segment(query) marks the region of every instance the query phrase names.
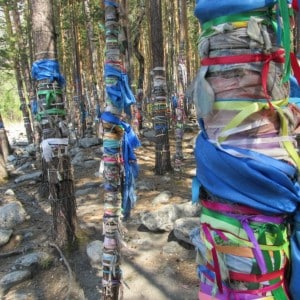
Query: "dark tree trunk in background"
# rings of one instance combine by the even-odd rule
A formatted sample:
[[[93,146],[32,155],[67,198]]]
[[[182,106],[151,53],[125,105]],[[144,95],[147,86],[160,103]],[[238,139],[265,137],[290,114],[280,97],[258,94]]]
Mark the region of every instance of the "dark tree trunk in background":
[[[139,14],[137,17],[135,24],[135,29],[133,33],[132,32],[133,40],[133,52],[136,57],[138,61],[139,69],[138,73],[137,88],[139,90],[143,90],[144,86],[145,66],[145,61],[144,57],[140,51],[139,48],[140,36],[141,38],[142,23],[145,17],[145,9],[144,7],[140,7]]]
[[[14,0],[14,10],[12,11],[13,19],[13,23],[14,31],[16,35],[16,40],[19,50],[19,54],[15,63],[19,65],[15,68],[17,73],[16,75],[19,94],[21,104],[21,108],[23,116],[24,125],[28,141],[31,144],[33,141],[33,135],[29,109],[28,110],[27,100],[29,100],[29,95],[31,91],[30,69],[29,65],[28,54],[26,53],[27,45],[24,40],[20,17],[16,0]]]
[[[76,103],[78,104],[78,108],[80,113],[80,119],[78,123],[79,129],[80,137],[84,137],[85,135],[86,129],[86,125],[87,109],[85,101],[83,94],[82,81],[81,72],[80,57],[78,31],[78,26],[74,17],[75,15],[75,9],[76,1],[72,0],[71,0],[72,6],[72,19],[73,41],[73,47],[75,63],[74,64],[74,74],[73,74],[75,86],[76,98]]]
[[[53,6],[51,0],[31,0],[32,16],[32,33],[34,49],[34,62],[32,68],[33,78],[36,84],[38,110],[36,117],[40,127],[41,139],[43,176],[48,189],[48,199],[51,205],[53,217],[53,237],[57,244],[62,247],[69,247],[75,245],[76,237],[75,233],[76,229],[76,203],[74,193],[74,188],[71,161],[68,152],[68,134],[67,125],[65,121],[66,114],[63,93],[64,80],[59,71],[59,65],[57,60],[56,43],[56,37],[54,29]]]
[[[20,102],[20,106],[22,113],[24,125],[26,132],[27,138],[29,143],[33,143],[33,136],[31,123],[30,116],[24,93],[24,88],[23,84],[24,82],[26,87],[27,85],[26,79],[29,81],[28,68],[26,70],[26,59],[24,51],[25,46],[23,42],[22,33],[20,26],[20,18],[16,7],[11,11],[12,17],[13,15],[13,20],[11,20],[10,13],[9,9],[11,8],[8,4],[4,6],[4,11],[6,23],[6,29],[8,33],[11,37],[15,36],[14,40],[9,42],[12,49],[18,48],[20,50],[17,52],[14,51],[13,66],[14,64],[15,75],[17,86]],[[23,78],[22,74],[26,74],[25,78]]]
[[[0,182],[3,182],[7,180],[9,176],[6,167],[7,158],[12,151],[10,146],[6,132],[2,118],[1,113],[0,114]]]
[[[177,92],[176,99],[176,107],[172,107],[175,113],[175,133],[176,151],[174,159],[174,170],[180,178],[181,176],[183,155],[182,144],[184,132],[184,123],[186,116],[186,105],[185,92],[187,85],[187,47],[187,19],[186,0],[178,0],[179,27],[179,43],[178,68],[178,73]]]
[[[152,60],[152,87],[151,96],[153,100],[153,124],[155,132],[155,173],[158,175],[162,175],[168,171],[172,170],[170,155],[170,150],[168,130],[168,120],[166,115],[167,111],[167,91],[165,70],[164,63],[163,34],[161,4],[161,0],[150,1],[150,24],[151,38]]]

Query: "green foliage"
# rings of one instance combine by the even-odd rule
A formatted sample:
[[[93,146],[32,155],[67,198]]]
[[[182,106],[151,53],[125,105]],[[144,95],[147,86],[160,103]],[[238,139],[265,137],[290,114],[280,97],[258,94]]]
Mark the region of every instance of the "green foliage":
[[[0,83],[1,87],[0,92],[0,110],[2,117],[4,120],[4,124],[14,122],[18,122],[22,120],[22,114],[20,108],[20,102],[17,90],[16,89],[16,83],[14,79],[14,75],[11,73],[5,72],[0,72]]]

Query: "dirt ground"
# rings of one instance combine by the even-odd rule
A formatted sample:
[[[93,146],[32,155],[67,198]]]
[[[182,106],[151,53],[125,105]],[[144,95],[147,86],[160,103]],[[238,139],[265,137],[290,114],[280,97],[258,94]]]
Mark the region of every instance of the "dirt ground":
[[[162,248],[175,239],[172,233],[166,232],[154,233],[149,231],[141,224],[140,217],[143,212],[156,210],[160,206],[154,206],[152,201],[155,196],[164,191],[171,191],[172,195],[170,203],[180,203],[190,201],[191,197],[191,183],[195,167],[192,140],[197,134],[198,129],[195,125],[185,133],[183,142],[184,158],[181,178],[172,173],[164,175],[169,179],[162,181],[162,177],[154,174],[154,145],[148,142],[136,151],[140,170],[138,181],[151,183],[152,190],[137,190],[138,200],[131,217],[124,225],[128,231],[125,237],[127,247],[122,249],[122,261],[123,283],[121,290],[124,300],[140,300],[144,299],[159,300],[190,300],[197,299],[198,283],[196,271],[195,251],[192,246],[181,244],[186,253],[165,254]],[[76,190],[83,189],[88,186],[95,187],[86,195],[77,197],[77,213],[80,230],[79,235],[79,248],[63,254],[71,269],[71,273],[58,251],[49,244],[51,240],[51,209],[49,203],[37,197],[38,184],[33,182],[15,184],[12,178],[7,185],[0,187],[1,193],[10,187],[14,191],[18,200],[22,202],[27,213],[32,217],[14,232],[14,236],[8,244],[0,248],[0,255],[20,249],[24,250],[21,254],[32,249],[45,249],[52,252],[55,257],[54,262],[39,271],[36,276],[16,286],[5,296],[2,300],[66,300],[66,294],[71,290],[70,300],[76,299],[97,300],[101,299],[101,266],[92,266],[86,252],[86,245],[95,240],[102,240],[102,222],[103,206],[101,202],[101,178],[95,175],[100,165],[96,164],[93,168],[84,169],[74,166],[74,181]],[[1,256],[0,277],[7,273],[18,255]],[[174,143],[172,130],[170,134],[171,153],[174,153]],[[88,148],[89,154],[94,155],[95,148]]]

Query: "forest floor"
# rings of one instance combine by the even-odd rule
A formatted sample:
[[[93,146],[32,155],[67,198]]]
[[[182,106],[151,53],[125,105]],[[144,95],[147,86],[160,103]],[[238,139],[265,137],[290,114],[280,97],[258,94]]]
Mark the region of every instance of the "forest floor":
[[[124,300],[197,300],[198,282],[196,271],[196,254],[192,246],[188,249],[188,255],[181,256],[180,253],[164,253],[163,249],[169,242],[174,240],[171,232],[151,232],[141,225],[140,217],[143,212],[156,210],[161,205],[153,205],[153,198],[164,191],[170,191],[172,195],[169,204],[191,201],[191,186],[192,178],[195,172],[195,161],[193,153],[193,138],[198,134],[198,127],[193,124],[185,134],[183,142],[184,158],[182,171],[180,179],[171,172],[166,175],[170,180],[162,180],[162,176],[155,175],[153,171],[155,159],[154,144],[148,142],[142,145],[136,152],[140,169],[139,180],[150,183],[153,188],[137,191],[138,200],[132,212],[131,218],[124,224],[127,230],[125,238],[127,245],[122,251],[122,262],[123,284],[121,289]],[[103,203],[101,203],[101,178],[95,175],[98,171],[100,165],[86,169],[74,165],[74,181],[76,191],[94,183],[94,188],[89,194],[77,197],[77,213],[80,230],[80,241],[78,249],[63,254],[72,272],[67,268],[64,261],[55,248],[51,250],[57,258],[52,264],[39,271],[38,275],[21,283],[8,292],[2,300],[66,300],[67,291],[71,289],[69,300],[83,299],[90,300],[101,300],[101,266],[91,265],[86,252],[87,243],[97,240],[102,240],[102,225]],[[27,182],[15,184],[13,178],[5,185],[0,188],[1,193],[9,188],[13,190],[17,198],[23,205],[30,218],[14,232],[14,236],[8,244],[0,248],[0,253],[8,253],[20,248],[25,249],[30,248],[33,244],[40,249],[48,248],[51,240],[51,209],[48,201],[42,200],[37,196],[38,184],[34,182]],[[1,257],[0,276],[4,275],[9,269],[16,256]],[[171,137],[175,135],[170,130],[171,153],[174,153],[175,140]],[[84,149],[93,157],[95,148]],[[27,238],[19,239],[25,231],[30,233]],[[70,288],[70,277],[75,279]]]

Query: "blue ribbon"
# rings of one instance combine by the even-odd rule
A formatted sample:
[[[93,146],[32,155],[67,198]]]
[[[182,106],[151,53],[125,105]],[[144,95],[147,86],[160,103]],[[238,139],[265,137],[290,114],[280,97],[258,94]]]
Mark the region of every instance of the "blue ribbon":
[[[104,2],[106,6],[111,6],[118,7],[118,4],[116,2],[112,1],[106,1]]]
[[[114,77],[118,78],[118,82],[115,85],[107,86],[106,89],[107,94],[113,105],[121,109],[124,109],[125,113],[131,116],[130,106],[136,102],[135,98],[129,86],[127,73],[126,74],[122,72],[118,69],[112,66],[112,65],[107,64],[106,63],[104,73],[105,71],[105,77]]]
[[[57,81],[61,87],[65,84],[65,80],[63,76],[60,73],[58,60],[50,60],[46,59],[44,60],[35,61],[32,66],[32,78],[38,81],[40,80],[49,79],[51,83],[55,81]]]
[[[129,124],[121,120],[116,116],[109,112],[103,112],[101,115],[101,119],[106,122],[115,124],[124,127],[124,132],[122,144],[122,152],[124,163],[124,171],[125,173],[122,190],[122,211],[124,218],[129,218],[131,209],[135,204],[137,199],[135,192],[135,180],[138,176],[139,170],[135,153],[134,154],[134,149],[141,146],[141,144],[137,136]]]
[[[297,169],[287,163],[259,153],[254,151],[239,148],[231,146],[220,148],[212,144],[207,138],[204,131],[198,137],[196,143],[195,152],[197,167],[196,175],[199,182],[209,193],[219,198],[235,203],[243,204],[268,213],[282,214],[285,213],[293,213],[297,210],[300,200],[300,188],[297,179]],[[239,154],[238,156],[232,155],[232,150]]]

